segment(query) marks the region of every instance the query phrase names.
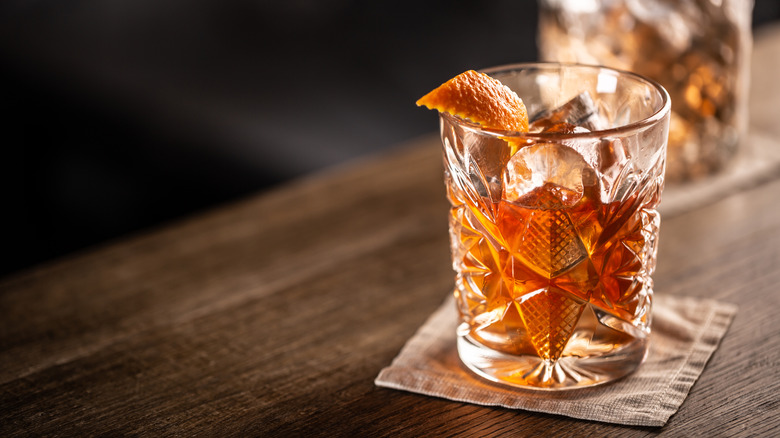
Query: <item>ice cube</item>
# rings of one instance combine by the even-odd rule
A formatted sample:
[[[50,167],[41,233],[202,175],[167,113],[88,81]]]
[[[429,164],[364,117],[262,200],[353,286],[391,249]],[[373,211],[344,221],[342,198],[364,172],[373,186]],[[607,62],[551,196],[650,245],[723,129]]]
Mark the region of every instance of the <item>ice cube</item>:
[[[501,198],[501,182],[502,170],[509,159],[511,149],[503,139],[479,134],[472,134],[466,133],[464,139],[466,146],[466,155],[465,164],[473,185],[480,196],[487,197],[496,202]]]
[[[544,111],[536,115],[532,120],[529,126],[529,132],[544,132],[562,126],[561,124],[567,124],[592,131],[602,129],[605,127],[598,115],[598,110],[592,98],[588,92],[584,91],[557,108]]]
[[[609,138],[603,138],[598,145],[599,150],[598,163],[598,173],[601,183],[603,192],[602,197],[602,202],[609,202],[609,198],[608,194],[613,192],[613,189],[620,178],[624,168],[628,165],[629,160],[628,158],[629,154],[626,150],[624,142],[618,138],[611,139]]]
[[[529,146],[523,147],[511,157],[507,164],[503,180],[503,195],[506,200],[514,202],[533,191],[546,185],[551,185],[553,195],[562,206],[572,206],[583,196],[586,185],[591,186],[597,184],[596,172],[580,153],[567,145],[552,143],[539,143]]]
[[[574,149],[583,156],[589,165],[595,169],[600,168],[599,147],[598,149],[599,140],[588,137],[578,138],[564,139],[560,140],[561,144],[568,146]],[[585,133],[590,132],[588,129],[565,122],[560,122],[544,129],[542,133]]]

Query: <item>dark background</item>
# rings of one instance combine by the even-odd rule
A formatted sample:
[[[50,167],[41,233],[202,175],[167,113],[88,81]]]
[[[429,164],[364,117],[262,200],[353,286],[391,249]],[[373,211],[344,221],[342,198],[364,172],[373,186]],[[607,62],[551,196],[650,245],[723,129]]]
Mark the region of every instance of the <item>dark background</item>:
[[[414,107],[416,98],[465,69],[536,60],[536,3],[532,1],[402,1],[122,0],[5,0],[0,3],[0,87],[2,155],[0,159],[0,276],[79,250],[252,194],[305,174],[374,152],[436,130],[436,114]],[[778,0],[756,0],[754,28],[780,18]]]

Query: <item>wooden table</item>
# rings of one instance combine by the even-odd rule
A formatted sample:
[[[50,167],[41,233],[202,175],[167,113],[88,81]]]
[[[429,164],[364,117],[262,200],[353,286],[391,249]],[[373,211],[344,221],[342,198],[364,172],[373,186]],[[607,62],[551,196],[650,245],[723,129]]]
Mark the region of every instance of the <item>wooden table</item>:
[[[12,276],[0,282],[0,436],[59,436],[132,435],[161,436],[383,436],[482,435],[760,436],[779,433],[778,397],[780,386],[778,310],[780,306],[780,167],[731,195],[689,211],[663,217],[655,293],[711,297],[741,306],[732,326],[678,413],[662,428],[637,428],[576,420],[558,416],[478,406],[375,387],[372,380],[450,292],[452,286],[447,231],[447,212],[437,138],[430,137],[377,157],[336,168],[233,205]],[[780,95],[767,99],[767,81],[752,105],[754,112],[780,107]],[[757,50],[776,55],[780,32],[774,31],[756,40]],[[776,122],[761,124],[767,114],[755,113],[756,129],[778,140]],[[763,70],[753,77],[770,81],[775,78]]]

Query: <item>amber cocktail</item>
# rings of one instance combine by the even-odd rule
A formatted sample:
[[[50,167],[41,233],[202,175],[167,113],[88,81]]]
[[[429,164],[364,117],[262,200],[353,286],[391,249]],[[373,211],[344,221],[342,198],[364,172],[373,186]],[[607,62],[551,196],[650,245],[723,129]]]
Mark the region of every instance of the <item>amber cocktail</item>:
[[[455,295],[461,320],[457,333],[459,354],[464,364],[478,374],[491,380],[525,388],[560,389],[590,386],[610,381],[630,373],[641,363],[647,351],[651,320],[652,286],[660,219],[657,209],[663,185],[670,106],[669,96],[660,85],[633,74],[600,67],[552,64],[530,64],[496,68],[484,71],[514,91],[524,102],[530,122],[527,132],[488,129],[472,120],[444,112],[440,114],[447,194],[452,206],[449,219],[453,264],[456,274]]]

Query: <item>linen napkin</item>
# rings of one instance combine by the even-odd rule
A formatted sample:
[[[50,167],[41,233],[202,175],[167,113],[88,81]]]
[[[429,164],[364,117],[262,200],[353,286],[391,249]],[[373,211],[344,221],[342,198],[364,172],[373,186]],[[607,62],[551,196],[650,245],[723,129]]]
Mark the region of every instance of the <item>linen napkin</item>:
[[[460,362],[456,347],[457,314],[453,298],[449,297],[406,344],[390,366],[383,369],[375,380],[377,386],[409,391],[464,402],[563,415],[576,418],[629,425],[662,426],[678,410],[727,330],[737,310],[736,306],[712,300],[656,294],[654,298],[651,340],[647,358],[637,371],[617,381],[596,387],[553,392],[517,389],[488,382],[467,370]]]

